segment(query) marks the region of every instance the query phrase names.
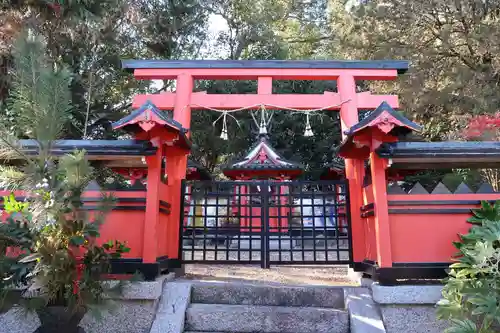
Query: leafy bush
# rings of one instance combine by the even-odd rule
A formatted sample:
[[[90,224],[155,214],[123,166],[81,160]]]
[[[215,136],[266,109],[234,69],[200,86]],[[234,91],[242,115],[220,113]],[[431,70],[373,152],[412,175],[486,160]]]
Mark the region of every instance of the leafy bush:
[[[460,236],[460,241],[453,244],[458,250],[456,257],[457,262],[451,265],[449,275],[443,290],[443,298],[438,304],[438,317],[442,319],[450,319],[451,327],[445,332],[452,333],[489,333],[498,332],[500,328],[500,201],[491,206],[488,202],[482,202],[482,208],[473,211],[473,217],[467,221],[473,225],[468,234]]]
[[[29,255],[32,249],[33,241],[33,234],[29,228],[28,221],[23,213],[27,213],[28,204],[17,202],[13,195],[4,197],[4,211],[7,215],[5,223],[0,223],[0,313],[7,311],[13,305],[19,302],[21,295],[27,284],[27,276],[33,267],[33,264],[20,262],[23,258]]]

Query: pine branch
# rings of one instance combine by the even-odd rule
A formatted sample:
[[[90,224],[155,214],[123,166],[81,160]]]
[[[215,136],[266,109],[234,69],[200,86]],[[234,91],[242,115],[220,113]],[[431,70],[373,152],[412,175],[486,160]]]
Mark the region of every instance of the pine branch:
[[[4,166],[0,165],[0,188],[4,189],[15,190],[20,189],[26,180],[26,174],[22,172],[16,168],[11,166]]]

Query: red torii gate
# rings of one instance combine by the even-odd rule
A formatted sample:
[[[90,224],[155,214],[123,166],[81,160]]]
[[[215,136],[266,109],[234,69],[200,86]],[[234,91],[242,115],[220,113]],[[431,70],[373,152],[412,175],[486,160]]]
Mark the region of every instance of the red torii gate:
[[[192,108],[202,109],[204,107],[219,109],[234,109],[251,106],[257,108],[261,105],[276,107],[277,106],[296,109],[319,109],[324,108],[334,111],[339,111],[343,138],[352,126],[358,123],[358,110],[376,109],[384,101],[393,108],[399,108],[398,97],[394,95],[373,95],[369,92],[356,93],[356,80],[393,80],[408,69],[408,61],[304,61],[250,60],[242,61],[208,60],[168,61],[160,60],[122,60],[122,67],[131,71],[137,79],[152,80],[176,80],[176,93],[145,94],[134,96],[132,108],[138,108],[148,100],[161,110],[173,110],[173,118],[185,128],[190,129]],[[364,174],[363,160],[346,158],[345,165],[346,177],[349,181],[349,188],[351,200],[351,218],[353,238],[353,262],[361,262],[364,258],[365,237],[359,210],[362,204],[362,185]],[[272,87],[273,80],[337,80],[337,93],[327,92],[320,94],[273,94]],[[258,85],[257,94],[208,94],[204,92],[193,92],[194,80],[229,80],[257,80]],[[169,154],[167,148],[167,163],[171,172],[169,176],[178,187],[186,172],[187,155]],[[179,211],[182,197],[171,203],[173,216]],[[171,235],[170,241],[178,245],[179,239],[178,235]]]

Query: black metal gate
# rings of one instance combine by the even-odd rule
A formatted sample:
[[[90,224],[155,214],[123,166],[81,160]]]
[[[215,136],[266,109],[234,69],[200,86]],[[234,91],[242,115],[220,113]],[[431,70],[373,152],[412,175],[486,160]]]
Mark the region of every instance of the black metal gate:
[[[185,263],[242,264],[258,264],[265,268],[275,265],[304,264],[349,264],[352,258],[352,242],[349,213],[349,198],[347,181],[281,181],[183,181],[182,203],[180,255]]]

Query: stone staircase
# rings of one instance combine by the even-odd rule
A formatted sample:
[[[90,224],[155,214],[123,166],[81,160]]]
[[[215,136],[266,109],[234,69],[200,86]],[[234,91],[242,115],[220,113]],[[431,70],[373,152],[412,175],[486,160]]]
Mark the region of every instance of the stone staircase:
[[[197,281],[191,285],[191,299],[186,311],[184,325],[184,333],[250,333],[254,332],[269,333],[349,333],[349,316],[345,308],[343,287],[295,286],[252,284],[248,284],[225,282],[207,282]]]

